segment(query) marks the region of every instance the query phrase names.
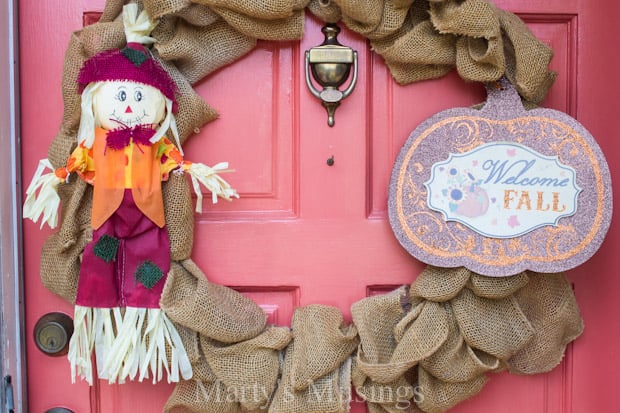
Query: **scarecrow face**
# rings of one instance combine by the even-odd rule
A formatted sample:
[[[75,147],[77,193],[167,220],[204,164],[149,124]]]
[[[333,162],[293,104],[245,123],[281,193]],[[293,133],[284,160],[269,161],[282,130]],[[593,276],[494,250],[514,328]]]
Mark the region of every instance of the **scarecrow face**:
[[[145,84],[128,81],[105,81],[93,96],[93,109],[96,125],[109,130],[125,126],[130,127],[138,125],[158,125],[165,116],[165,97],[158,89]]]

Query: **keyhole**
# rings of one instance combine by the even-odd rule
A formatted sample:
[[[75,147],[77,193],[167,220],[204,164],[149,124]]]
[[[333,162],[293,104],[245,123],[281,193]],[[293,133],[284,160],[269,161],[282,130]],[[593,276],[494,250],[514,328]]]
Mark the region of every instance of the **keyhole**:
[[[69,341],[73,332],[73,322],[71,318],[65,314],[57,312],[53,312],[43,315],[37,322],[34,329],[34,338],[36,346],[45,354],[49,356],[61,356],[67,354]]]

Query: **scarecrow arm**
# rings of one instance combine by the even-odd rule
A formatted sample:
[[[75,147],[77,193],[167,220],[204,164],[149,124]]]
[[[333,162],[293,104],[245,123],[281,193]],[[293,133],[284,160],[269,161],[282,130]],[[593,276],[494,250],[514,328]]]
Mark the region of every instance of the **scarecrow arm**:
[[[234,172],[228,168],[228,162],[221,162],[212,167],[206,165],[201,163],[194,163],[185,161],[181,166],[181,170],[187,172],[191,177],[193,188],[197,198],[196,207],[196,212],[202,213],[202,193],[200,183],[212,193],[212,203],[217,203],[218,196],[231,202],[232,197],[239,198],[237,191],[231,187],[229,183],[219,176],[218,173]]]
[[[195,163],[185,160],[180,151],[167,138],[163,138],[160,142],[160,146],[157,155],[160,160],[162,176],[162,180],[167,180],[169,172],[182,173],[188,173],[191,178],[193,188],[197,198],[195,212],[202,213],[202,192],[200,186],[201,184],[211,192],[212,196],[212,202],[217,203],[218,197],[231,201],[233,197],[239,198],[238,193],[222,178],[217,173],[234,172],[228,168],[228,162],[217,163],[213,168],[201,163]]]
[[[49,159],[40,159],[38,167],[26,192],[26,197],[23,209],[23,216],[36,223],[42,215],[41,229],[46,222],[52,229],[57,226],[60,198],[57,193],[57,189],[60,184],[68,181],[70,173],[77,172],[80,177],[87,182],[92,184],[94,177],[94,166],[92,160],[88,155],[88,149],[80,144],[72,153],[69,158],[65,167],[58,168],[54,170]],[[46,169],[50,169],[52,172],[44,173]]]
[[[23,210],[23,216],[30,219],[34,222],[37,222],[42,214],[41,229],[46,222],[52,229],[57,225],[60,200],[57,190],[59,184],[65,182],[64,178],[60,177],[54,172],[43,173],[48,168],[53,171],[53,167],[47,158],[39,161],[39,165],[27,190]],[[66,168],[59,168],[64,170]]]

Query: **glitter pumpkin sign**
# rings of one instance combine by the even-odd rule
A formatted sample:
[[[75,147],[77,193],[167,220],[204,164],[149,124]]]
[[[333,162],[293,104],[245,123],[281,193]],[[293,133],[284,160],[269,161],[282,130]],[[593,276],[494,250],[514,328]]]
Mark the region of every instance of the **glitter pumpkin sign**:
[[[524,110],[516,89],[506,81],[501,81],[501,87],[488,87],[488,101],[481,110],[466,108],[451,109],[434,115],[415,129],[402,148],[393,169],[389,192],[389,217],[394,232],[401,244],[411,255],[428,264],[443,267],[463,266],[478,273],[489,276],[510,276],[525,270],[541,272],[559,272],[573,268],[590,258],[600,246],[609,227],[612,208],[611,182],[608,167],[602,152],[588,131],[574,119],[564,113],[549,109]]]

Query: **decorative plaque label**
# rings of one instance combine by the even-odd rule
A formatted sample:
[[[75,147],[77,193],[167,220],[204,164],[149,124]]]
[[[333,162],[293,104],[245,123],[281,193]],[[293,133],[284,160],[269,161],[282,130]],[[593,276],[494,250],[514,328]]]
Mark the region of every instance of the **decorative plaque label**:
[[[431,179],[425,183],[428,192],[427,201],[429,208],[441,212],[446,220],[459,222],[486,237],[499,238],[514,238],[546,225],[556,226],[562,217],[573,215],[577,210],[577,196],[581,190],[576,183],[576,173],[574,169],[559,162],[557,156],[551,157],[545,156],[521,144],[500,142],[485,144],[463,154],[451,154],[446,161],[435,163],[431,169]]]

